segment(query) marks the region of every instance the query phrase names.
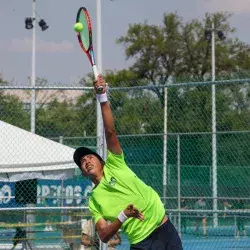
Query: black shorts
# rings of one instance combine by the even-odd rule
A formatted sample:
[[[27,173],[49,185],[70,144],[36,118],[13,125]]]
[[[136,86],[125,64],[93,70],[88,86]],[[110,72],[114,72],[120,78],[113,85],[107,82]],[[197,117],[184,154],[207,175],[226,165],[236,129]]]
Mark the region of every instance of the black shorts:
[[[136,244],[131,245],[130,250],[182,250],[182,244],[179,236],[177,231],[168,218],[168,221],[156,229],[146,238],[140,242]]]

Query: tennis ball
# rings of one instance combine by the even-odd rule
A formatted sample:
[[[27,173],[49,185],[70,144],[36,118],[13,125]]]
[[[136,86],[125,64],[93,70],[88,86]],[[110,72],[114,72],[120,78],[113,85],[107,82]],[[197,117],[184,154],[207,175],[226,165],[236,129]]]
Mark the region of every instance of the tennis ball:
[[[82,23],[78,22],[79,23],[75,23],[74,28],[75,31],[77,32],[81,32],[82,31],[84,27],[83,27]]]

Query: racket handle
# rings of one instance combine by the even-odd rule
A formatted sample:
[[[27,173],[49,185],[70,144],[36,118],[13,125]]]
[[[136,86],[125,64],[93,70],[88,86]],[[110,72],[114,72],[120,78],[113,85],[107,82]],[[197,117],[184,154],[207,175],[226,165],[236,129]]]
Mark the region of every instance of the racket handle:
[[[95,80],[97,80],[99,73],[96,65],[93,65],[93,69]],[[97,89],[97,93],[100,94],[103,92],[103,87],[102,86],[98,86]]]
[[[97,80],[99,73],[96,65],[93,65],[93,71],[95,79],[96,80]]]

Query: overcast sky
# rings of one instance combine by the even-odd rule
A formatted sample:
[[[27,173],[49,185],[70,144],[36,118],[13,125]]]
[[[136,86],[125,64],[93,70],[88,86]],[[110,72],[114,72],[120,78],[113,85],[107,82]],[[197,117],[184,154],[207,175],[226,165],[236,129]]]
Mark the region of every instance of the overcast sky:
[[[103,62],[103,69],[118,69],[127,68],[130,64],[125,60],[124,49],[121,45],[116,45],[116,39],[121,36],[125,35],[130,23],[143,23],[146,19],[149,24],[161,24],[163,19],[163,12],[176,12],[186,20],[196,18],[203,19],[205,12],[225,11],[229,11],[234,14],[230,24],[237,29],[236,35],[245,42],[250,43],[250,34],[249,30],[250,20],[250,0],[115,0],[111,1],[107,0],[102,0]],[[60,82],[64,84],[72,84],[91,70],[88,60],[81,51],[76,38],[76,35],[72,28],[75,21],[75,16],[79,7],[83,6],[87,7],[91,15],[94,30],[96,26],[96,0],[73,0],[69,1],[63,0],[36,0],[36,8],[39,15],[46,20],[50,28],[44,32],[37,28],[36,55],[36,73],[37,77],[44,77],[48,79],[51,84]],[[26,85],[31,72],[32,30],[26,30],[24,27],[24,18],[32,15],[32,0],[0,0],[0,71],[6,80],[13,80],[18,84]],[[96,35],[94,31],[94,41],[96,42]]]

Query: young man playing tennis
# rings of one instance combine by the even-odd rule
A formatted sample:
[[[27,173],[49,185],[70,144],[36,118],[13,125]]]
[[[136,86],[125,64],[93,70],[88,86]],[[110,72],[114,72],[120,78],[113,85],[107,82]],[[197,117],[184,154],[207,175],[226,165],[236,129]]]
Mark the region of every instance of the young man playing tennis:
[[[108,152],[106,163],[96,152],[84,147],[77,148],[73,157],[75,162],[80,168],[84,176],[88,177],[95,184],[89,202],[89,208],[94,217],[96,226],[100,239],[104,242],[108,242],[120,228],[127,235],[131,245],[130,250],[138,249],[143,250],[155,249],[162,250],[182,250],[182,245],[178,233],[166,216],[164,207],[157,193],[150,187],[140,180],[126,164],[123,153],[116,134],[112,112],[107,99],[106,90],[106,85],[100,75],[94,85],[96,92],[98,87],[103,86],[103,92],[96,95],[98,101],[100,102]]]

